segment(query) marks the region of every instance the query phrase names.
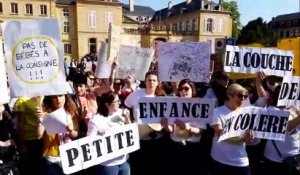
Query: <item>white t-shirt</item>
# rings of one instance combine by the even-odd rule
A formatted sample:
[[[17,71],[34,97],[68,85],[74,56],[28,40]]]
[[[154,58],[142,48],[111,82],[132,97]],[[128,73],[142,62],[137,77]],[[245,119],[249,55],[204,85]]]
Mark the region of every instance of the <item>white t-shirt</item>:
[[[219,105],[218,104],[218,100],[212,88],[208,88],[206,94],[205,93],[204,98],[207,98],[216,100],[216,105],[215,106]]]
[[[88,128],[87,135],[96,135],[98,134],[98,130],[106,130],[106,132],[110,132],[116,127],[121,127],[125,124],[124,123],[122,119],[122,110],[120,109],[112,115],[105,117],[101,115],[98,114],[93,117],[89,122],[88,124]],[[105,162],[101,163],[101,165],[108,166],[113,166],[123,164],[128,158],[129,157],[128,154],[126,154],[110,160],[109,160]]]
[[[217,142],[219,138],[216,134],[213,139],[211,154],[212,158],[220,163],[232,166],[240,167],[244,167],[249,165],[249,162],[247,154],[245,149],[246,145],[245,143],[236,144],[232,144],[226,141]],[[215,108],[211,125],[214,125],[219,124],[223,128],[225,124],[225,120],[229,117],[228,113],[233,112],[224,105],[223,106]]]
[[[281,141],[275,140],[274,141],[282,156],[283,157],[280,157],[273,144],[271,140],[269,140],[267,141],[264,153],[264,156],[268,159],[275,162],[282,162],[282,159],[288,157],[288,156],[292,156],[300,153],[299,151],[300,147],[300,126],[298,125],[299,126],[292,131],[286,134],[286,136],[285,141]],[[295,117],[293,113],[291,111],[291,115],[290,119],[292,119]],[[280,110],[280,109],[272,107],[268,107],[271,108],[276,109]]]

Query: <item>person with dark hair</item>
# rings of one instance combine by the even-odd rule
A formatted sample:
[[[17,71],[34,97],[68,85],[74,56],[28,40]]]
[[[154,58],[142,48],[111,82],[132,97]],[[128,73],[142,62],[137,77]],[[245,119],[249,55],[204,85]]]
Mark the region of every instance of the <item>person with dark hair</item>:
[[[98,104],[98,113],[88,124],[88,130],[87,135],[102,135],[106,133],[111,131],[117,127],[121,127],[126,124],[131,123],[129,110],[119,108],[120,102],[118,95],[110,91],[101,95],[97,100]],[[126,154],[107,161],[100,164],[95,167],[96,174],[107,175],[130,175],[130,167],[128,161],[128,154]]]
[[[59,150],[59,145],[66,143],[70,141],[78,138],[78,127],[79,119],[78,112],[74,103],[72,99],[67,95],[54,95],[50,96],[44,96],[42,107],[38,107],[36,110],[37,120],[36,120],[38,124],[37,131],[39,138],[43,138],[43,155],[44,159],[43,174],[46,175],[64,175],[63,171],[60,165],[61,161]],[[65,117],[68,122],[68,126],[66,126],[67,132],[52,134],[48,134],[41,122],[46,112],[47,113],[51,113],[61,108],[65,109],[66,115],[60,117]]]
[[[210,87],[207,91],[204,97],[206,98],[215,99],[216,99],[216,106],[220,106],[224,105],[225,100],[226,96],[226,89],[228,85],[229,81],[229,77],[228,76],[225,72],[221,71],[217,71],[213,73],[211,82]]]

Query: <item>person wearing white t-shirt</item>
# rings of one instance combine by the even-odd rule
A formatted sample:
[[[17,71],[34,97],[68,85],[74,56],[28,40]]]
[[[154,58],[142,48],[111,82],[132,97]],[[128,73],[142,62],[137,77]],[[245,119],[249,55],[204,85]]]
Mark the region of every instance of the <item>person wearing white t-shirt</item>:
[[[215,108],[211,125],[215,132],[215,135],[213,139],[211,154],[212,160],[210,175],[250,175],[249,162],[245,147],[246,147],[246,143],[253,141],[253,135],[251,131],[247,131],[244,137],[241,137],[238,141],[230,139],[218,142],[219,137],[222,132],[226,120],[229,116],[228,114],[237,109],[243,105],[244,101],[248,96],[247,94],[247,90],[240,85],[235,83],[229,85],[226,91],[226,96],[225,105]]]
[[[112,132],[116,127],[121,127],[131,122],[128,110],[123,110],[119,108],[120,100],[118,96],[112,92],[109,92],[102,94],[99,100],[98,114],[96,115],[89,121],[87,135],[102,135],[106,133]],[[107,175],[130,175],[130,166],[128,162],[128,154],[126,154],[107,161],[100,164],[95,167],[96,174]]]
[[[285,141],[274,140],[274,141],[270,140],[267,140],[264,153],[265,161],[265,172],[269,174],[276,175],[288,175],[299,174],[299,169],[297,173],[289,171],[290,169],[283,164],[283,159],[286,158],[290,156],[296,156],[294,155],[300,154],[300,109],[294,106],[289,109],[291,111],[287,127],[287,131],[285,139]],[[279,94],[281,88],[280,84],[279,86],[275,88],[272,101],[270,106],[267,108],[278,109],[276,110],[280,110],[282,109],[276,107]]]
[[[205,167],[204,161],[199,162],[204,157],[200,154],[201,152],[201,147],[200,143],[201,131],[206,128],[205,124],[202,125],[198,123],[186,123],[179,119],[175,120],[174,124],[169,124],[168,119],[166,118],[162,118],[161,122],[165,130],[170,133],[171,142],[168,151],[169,161],[173,161],[169,168],[170,170],[170,174],[175,175],[188,174],[192,174],[196,172],[200,174],[206,174],[205,168],[208,166]],[[184,79],[179,82],[178,87],[178,91],[177,96],[184,98],[191,98],[195,97],[196,93],[196,89],[194,83],[188,79]],[[193,161],[183,161],[189,159]],[[174,160],[179,160],[175,162]]]
[[[162,165],[166,163],[162,159],[164,156],[161,154],[165,154],[164,148],[166,148],[163,135],[161,131],[163,127],[159,124],[151,124],[147,125],[138,125],[139,129],[140,139],[140,150],[135,152],[130,155],[132,175],[142,175],[165,174],[163,168],[166,167]],[[139,116],[139,107],[138,100],[143,97],[148,97],[152,98],[156,96],[159,96],[160,92],[158,92],[159,88],[158,76],[156,72],[152,71],[148,71],[145,76],[145,85],[146,85],[144,89],[138,89],[132,92],[125,100],[125,105],[129,108],[133,109],[134,122],[141,123],[140,119],[136,117]],[[155,164],[152,163],[155,162]]]

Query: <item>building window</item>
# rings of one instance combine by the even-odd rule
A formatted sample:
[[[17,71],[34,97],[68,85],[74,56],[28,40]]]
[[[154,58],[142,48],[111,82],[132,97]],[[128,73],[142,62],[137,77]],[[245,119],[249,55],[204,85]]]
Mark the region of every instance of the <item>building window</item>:
[[[290,37],[290,31],[286,31],[286,37]]]
[[[205,31],[208,32],[213,32],[213,19],[212,18],[208,18],[206,21],[205,27]]]
[[[11,14],[18,14],[18,4],[16,3],[11,3]]]
[[[45,16],[47,16],[47,6],[45,5],[40,5],[40,15]]]
[[[88,18],[88,24],[89,28],[96,28],[96,11],[89,11]]]
[[[69,33],[70,31],[70,26],[68,21],[67,20],[63,22],[63,32],[65,33]]]
[[[0,4],[0,13],[3,13],[3,9],[1,1]]]
[[[71,54],[71,44],[64,44],[64,53],[69,54]]]
[[[176,23],[172,25],[172,31],[177,31],[177,24]]]
[[[26,4],[25,7],[25,13],[28,15],[32,15],[33,13],[33,8],[32,4]]]
[[[190,21],[188,19],[186,22],[186,31],[191,31],[191,27],[190,29],[191,25],[190,27]]]
[[[108,28],[109,26],[110,25],[108,24],[113,23],[113,16],[112,12],[105,12],[105,23]]]
[[[67,9],[63,9],[63,17],[68,18],[69,16],[69,10]]]
[[[96,53],[96,38],[90,38],[89,41],[89,53]]]
[[[192,22],[192,31],[197,31],[197,28],[196,19],[193,19]]]

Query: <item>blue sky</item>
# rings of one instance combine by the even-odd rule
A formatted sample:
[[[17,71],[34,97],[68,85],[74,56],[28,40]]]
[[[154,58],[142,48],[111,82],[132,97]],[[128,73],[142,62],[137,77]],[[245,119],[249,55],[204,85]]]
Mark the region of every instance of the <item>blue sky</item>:
[[[272,18],[277,16],[283,14],[298,12],[300,11],[300,0],[235,0],[238,4],[239,9],[241,16],[240,18],[242,25],[246,25],[249,21],[254,20],[259,17],[261,17],[267,22],[271,20]],[[138,5],[143,5],[152,7],[154,10],[158,10],[167,7],[168,3],[170,0],[134,0],[134,3]],[[173,5],[182,2],[184,2],[184,0],[171,0],[172,2]],[[119,0],[124,3],[128,3],[130,1],[128,0]],[[218,0],[214,0],[212,1],[218,2]],[[228,2],[231,0],[226,0],[224,1]]]

